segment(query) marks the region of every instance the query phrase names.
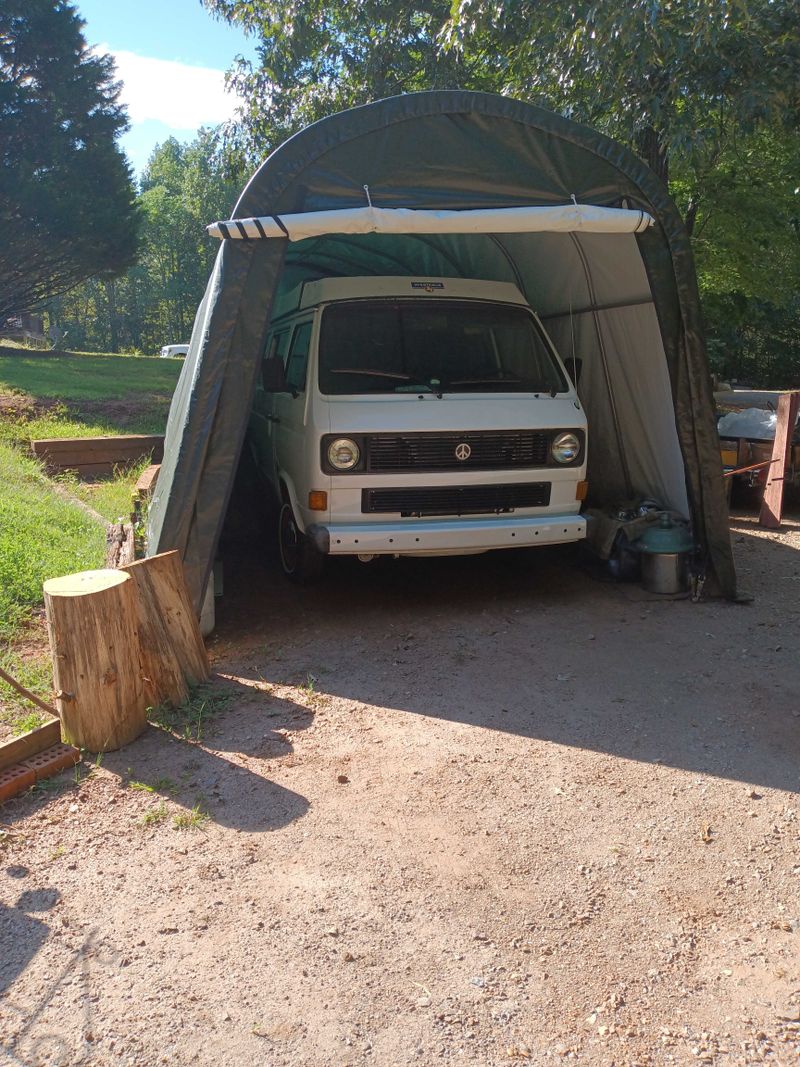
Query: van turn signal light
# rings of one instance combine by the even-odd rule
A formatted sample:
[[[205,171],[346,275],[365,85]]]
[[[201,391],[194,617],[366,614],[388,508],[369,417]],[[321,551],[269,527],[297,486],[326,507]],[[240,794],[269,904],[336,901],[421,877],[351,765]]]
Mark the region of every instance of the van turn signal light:
[[[576,486],[576,500],[584,502],[588,494],[588,489],[589,485],[588,481],[584,480],[578,482]]]
[[[308,505],[310,510],[317,511],[326,511],[328,507],[327,491],[315,491],[311,490],[308,496]]]

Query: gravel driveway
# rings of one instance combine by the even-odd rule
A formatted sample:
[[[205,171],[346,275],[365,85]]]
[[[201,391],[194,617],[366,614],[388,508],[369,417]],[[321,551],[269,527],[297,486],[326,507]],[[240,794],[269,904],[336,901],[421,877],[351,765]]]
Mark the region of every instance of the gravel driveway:
[[[637,586],[606,584],[580,568],[570,550],[538,550],[456,560],[341,565],[316,589],[287,588],[270,559],[229,566],[212,653],[219,679],[215,692],[176,737],[154,728],[131,747],[59,779],[55,788],[11,802],[0,813],[0,1063],[316,1067],[373,1064],[796,1064],[800,1053],[800,661],[800,521],[767,535],[742,517],[733,533],[743,586],[757,595],[753,605],[654,600]]]

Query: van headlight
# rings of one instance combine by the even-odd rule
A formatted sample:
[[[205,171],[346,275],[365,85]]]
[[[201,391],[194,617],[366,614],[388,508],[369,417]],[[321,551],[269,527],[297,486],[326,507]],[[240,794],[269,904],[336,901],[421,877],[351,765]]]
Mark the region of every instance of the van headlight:
[[[556,435],[553,440],[551,446],[551,457],[556,463],[563,464],[568,464],[574,462],[580,453],[581,443],[577,435],[571,432],[564,432]]]
[[[354,440],[347,438],[337,438],[330,443],[327,450],[327,458],[330,465],[335,469],[341,471],[350,471],[359,463],[361,453],[358,445]]]

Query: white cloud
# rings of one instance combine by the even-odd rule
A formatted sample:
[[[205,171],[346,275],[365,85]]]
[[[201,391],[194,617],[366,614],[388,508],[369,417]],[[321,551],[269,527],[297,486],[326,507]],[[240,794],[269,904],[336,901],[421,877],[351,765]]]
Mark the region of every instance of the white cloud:
[[[143,56],[127,51],[116,51],[101,45],[98,51],[112,53],[116,62],[118,79],[122,82],[121,101],[126,107],[132,125],[154,119],[175,130],[195,130],[203,125],[216,125],[232,117],[239,100],[233,93],[226,92],[223,71]]]

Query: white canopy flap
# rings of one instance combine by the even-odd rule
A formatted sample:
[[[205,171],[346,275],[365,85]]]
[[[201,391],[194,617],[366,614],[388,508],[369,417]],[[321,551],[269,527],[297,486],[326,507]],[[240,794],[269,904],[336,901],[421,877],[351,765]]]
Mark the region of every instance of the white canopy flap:
[[[263,216],[214,222],[206,228],[210,235],[222,239],[256,239],[285,237],[292,241],[333,233],[348,234],[382,233],[397,234],[494,234],[548,232],[568,233],[572,232],[612,234],[641,232],[653,223],[652,216],[641,210],[619,209],[571,203],[566,205],[462,210],[417,210],[402,208],[380,208],[372,206],[313,212]]]

